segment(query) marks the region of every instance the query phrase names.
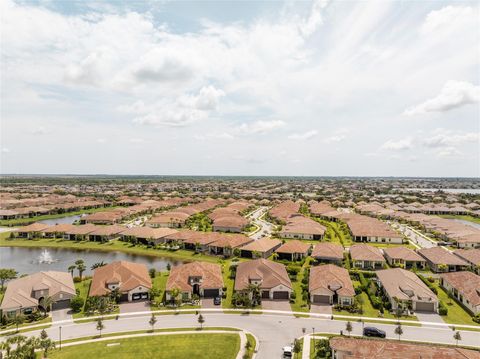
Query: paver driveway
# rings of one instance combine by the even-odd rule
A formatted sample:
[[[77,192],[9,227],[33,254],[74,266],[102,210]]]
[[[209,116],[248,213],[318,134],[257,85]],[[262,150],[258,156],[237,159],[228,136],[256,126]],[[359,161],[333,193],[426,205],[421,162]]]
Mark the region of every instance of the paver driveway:
[[[122,303],[119,305],[120,313],[131,313],[136,312],[149,311],[150,309],[150,302],[148,301],[137,301],[135,302],[130,302]]]
[[[310,312],[315,313],[322,314],[326,314],[331,315],[332,313],[332,305],[326,304],[311,304]]]
[[[289,301],[287,300],[269,300],[263,299],[261,305],[262,305],[262,309],[270,310],[274,310],[291,311],[291,307]]]

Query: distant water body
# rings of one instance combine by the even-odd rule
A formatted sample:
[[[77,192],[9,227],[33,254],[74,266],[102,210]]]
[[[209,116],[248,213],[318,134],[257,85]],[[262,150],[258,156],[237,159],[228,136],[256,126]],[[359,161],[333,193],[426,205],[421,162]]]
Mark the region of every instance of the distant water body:
[[[404,190],[415,192],[432,192],[441,191],[447,193],[451,193],[456,194],[460,193],[471,194],[480,194],[480,189],[471,189],[443,188],[408,188]]]

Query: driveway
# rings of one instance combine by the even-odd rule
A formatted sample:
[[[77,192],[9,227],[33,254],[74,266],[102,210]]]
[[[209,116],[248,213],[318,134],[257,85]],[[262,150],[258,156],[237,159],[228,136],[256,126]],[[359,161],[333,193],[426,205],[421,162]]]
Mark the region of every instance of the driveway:
[[[326,304],[311,304],[310,312],[315,313],[322,314],[326,314],[331,315],[332,313],[332,305]]]
[[[120,313],[129,313],[146,311],[150,311],[150,302],[148,301],[136,301],[134,302],[128,302],[119,304]]]
[[[415,312],[415,314],[417,317],[419,321],[425,322],[444,323],[443,319],[442,318],[439,314],[435,313],[427,312]],[[429,326],[428,324],[424,324],[421,326]]]
[[[202,298],[201,301],[201,307],[204,308],[221,308],[221,305],[214,305],[213,300],[213,298]]]
[[[70,308],[66,308],[64,309],[60,309],[52,310],[51,312],[52,318],[52,322],[62,321],[65,320],[71,320],[73,319],[72,314],[72,312]]]
[[[291,311],[291,307],[289,301],[287,300],[274,300],[262,299],[262,309],[271,310]]]

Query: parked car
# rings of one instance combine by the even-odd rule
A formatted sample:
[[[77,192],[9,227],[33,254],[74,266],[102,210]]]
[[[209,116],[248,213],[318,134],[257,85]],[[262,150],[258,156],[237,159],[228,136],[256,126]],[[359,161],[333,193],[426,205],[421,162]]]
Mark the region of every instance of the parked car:
[[[219,297],[215,297],[213,301],[214,305],[221,305],[221,298]]]
[[[385,338],[386,336],[386,332],[377,328],[373,327],[365,327],[363,331],[363,335],[369,337],[376,337]]]
[[[291,358],[293,355],[293,348],[290,346],[286,346],[282,348],[283,352],[283,357],[286,358]]]

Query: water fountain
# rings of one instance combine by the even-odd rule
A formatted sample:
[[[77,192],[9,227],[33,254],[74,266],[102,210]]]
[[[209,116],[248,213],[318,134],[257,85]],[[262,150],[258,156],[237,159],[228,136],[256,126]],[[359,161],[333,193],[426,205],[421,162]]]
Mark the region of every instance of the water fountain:
[[[55,260],[47,249],[44,249],[38,258],[38,263],[41,264],[51,264],[57,261],[58,260]]]

